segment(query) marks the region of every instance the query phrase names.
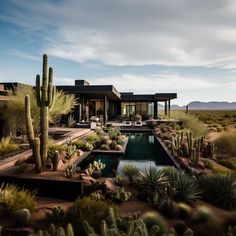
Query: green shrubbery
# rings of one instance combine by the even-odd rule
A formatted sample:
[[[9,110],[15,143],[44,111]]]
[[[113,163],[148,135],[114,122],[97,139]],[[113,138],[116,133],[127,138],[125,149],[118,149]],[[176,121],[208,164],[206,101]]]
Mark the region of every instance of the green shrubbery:
[[[211,203],[227,209],[236,209],[236,177],[232,175],[213,174],[215,175],[205,176],[201,176],[198,180],[199,186],[202,192],[202,194],[203,198]]]
[[[0,203],[1,207],[0,211],[0,215],[14,214],[15,213],[19,210],[25,208],[32,212],[36,210],[36,203],[34,199],[35,193],[25,189],[21,189],[18,187],[14,185],[7,184],[7,185],[1,187],[0,190]]]
[[[67,217],[73,225],[81,228],[74,228],[79,232],[83,232],[82,226],[84,221],[86,220],[89,224],[93,226],[96,231],[98,232],[100,231],[100,227],[101,221],[106,219],[106,218],[109,213],[109,209],[112,205],[108,202],[103,200],[95,200],[89,197],[85,197],[81,199],[77,199],[72,207],[68,209],[67,216]],[[115,211],[117,211],[116,208]]]
[[[0,156],[3,156],[9,153],[19,150],[19,146],[16,144],[12,143],[11,138],[9,137],[5,137],[7,138],[2,138],[0,142]]]
[[[232,156],[236,157],[236,144],[235,146],[236,140],[236,134],[228,134],[224,135],[215,140],[215,144],[217,148],[217,154],[219,155],[232,157]]]
[[[170,180],[170,183],[174,190],[174,196],[173,196],[176,201],[191,203],[200,198],[200,193],[201,193],[198,187],[196,180],[192,177],[174,168],[167,168],[163,170],[165,171],[168,176]]]
[[[91,151],[93,149],[93,145],[90,143],[83,140],[77,140],[75,141],[71,144],[75,145],[78,150],[81,149],[79,150],[86,151]]]
[[[199,137],[203,136],[207,134],[207,129],[204,125],[199,119],[192,115],[184,113],[184,112],[179,111],[175,111],[171,113],[171,118],[173,118],[182,121],[182,125],[184,129],[185,128],[191,130],[193,133],[194,137]]]

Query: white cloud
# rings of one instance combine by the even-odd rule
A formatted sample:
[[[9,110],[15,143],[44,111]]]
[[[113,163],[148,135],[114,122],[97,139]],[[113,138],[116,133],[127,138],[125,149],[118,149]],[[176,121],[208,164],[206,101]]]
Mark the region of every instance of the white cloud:
[[[41,59],[40,57],[33,55],[30,53],[25,52],[15,49],[10,49],[6,52],[10,55],[11,55],[24,59],[29,60],[40,61]]]
[[[203,78],[185,78],[178,74],[168,73],[170,74],[161,74],[142,76],[130,74],[124,74],[120,76],[105,77],[93,79],[88,80],[92,84],[101,85],[105,85],[110,84],[115,86],[118,90],[123,92],[132,91],[136,93],[149,93],[166,92],[168,91],[173,92],[189,90],[213,89],[215,88],[228,87],[232,86],[233,82],[229,83],[210,82]],[[73,85],[76,78],[56,78],[56,83],[66,85]]]
[[[111,65],[138,65],[155,64],[185,66],[201,66],[231,68],[236,68],[236,23],[235,4],[233,0],[200,1],[190,0],[149,0],[145,1],[139,0],[124,0],[114,1],[104,0],[91,2],[83,0],[73,0],[63,1],[57,4],[45,0],[34,2],[23,0],[19,4],[17,0],[11,1],[18,7],[6,10],[7,14],[2,15],[2,19],[19,25],[32,32],[45,32],[44,48],[50,55],[79,62],[95,61]]]

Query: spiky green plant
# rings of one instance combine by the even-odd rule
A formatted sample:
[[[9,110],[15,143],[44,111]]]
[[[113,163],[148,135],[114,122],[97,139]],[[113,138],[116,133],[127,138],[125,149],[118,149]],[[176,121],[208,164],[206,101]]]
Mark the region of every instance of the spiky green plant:
[[[203,198],[211,203],[227,209],[231,209],[231,210],[236,208],[236,177],[232,175],[214,174],[215,175],[205,176],[201,176],[198,180],[199,186],[202,192],[202,194]]]
[[[72,165],[68,165],[65,169],[64,171],[64,175],[66,178],[70,178],[75,174],[76,168],[77,167],[73,164],[70,164]]]
[[[168,168],[168,170],[163,170],[168,174],[170,181],[171,184],[175,190],[174,192],[174,196],[173,196],[176,201],[179,201],[189,203],[191,204],[192,203],[201,197],[200,196],[201,193],[198,187],[197,183],[194,178],[186,174],[185,173],[174,168]]]
[[[167,175],[161,170],[158,170],[157,168],[149,166],[151,167],[149,169],[145,169],[142,173],[140,170],[137,180],[137,184],[139,188],[139,189],[146,190],[149,192],[151,192],[154,194],[158,193],[160,196],[164,196],[166,193],[167,189],[169,185],[169,179]]]
[[[121,170],[123,174],[127,177],[130,183],[132,183],[137,176],[138,176],[140,171],[139,170],[137,167],[131,164],[125,164],[122,168],[122,170]]]
[[[65,212],[63,208],[59,205],[60,206],[56,206],[51,209],[51,210],[46,212],[45,215],[46,219],[50,222],[58,222],[63,221],[63,220],[65,216]]]

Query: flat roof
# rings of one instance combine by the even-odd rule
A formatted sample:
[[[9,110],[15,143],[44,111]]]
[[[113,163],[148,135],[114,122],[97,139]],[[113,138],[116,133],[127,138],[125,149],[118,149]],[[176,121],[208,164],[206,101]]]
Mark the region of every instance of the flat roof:
[[[124,101],[138,101],[142,102],[155,101],[164,101],[171,100],[177,98],[177,93],[165,93],[147,94],[134,94],[130,92],[125,92],[127,93],[121,93],[121,100]]]
[[[77,86],[71,85],[73,86],[56,86],[56,88],[60,90],[67,91],[67,92],[79,95],[79,94],[83,94],[83,96],[93,98],[102,98],[105,96],[106,96],[110,99],[115,100],[120,100],[120,93],[116,90],[114,86],[110,85],[95,85],[81,86]]]

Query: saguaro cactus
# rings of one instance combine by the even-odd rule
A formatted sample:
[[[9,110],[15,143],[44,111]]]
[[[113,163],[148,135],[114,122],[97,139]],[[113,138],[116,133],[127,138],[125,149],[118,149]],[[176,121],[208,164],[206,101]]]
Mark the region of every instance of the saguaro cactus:
[[[47,56],[45,53],[43,56],[43,68],[42,83],[42,87],[40,81],[40,75],[36,75],[36,96],[37,104],[40,108],[40,157],[42,165],[42,169],[46,171],[47,156],[48,144],[48,117],[49,109],[53,107],[54,99],[55,88],[52,83],[53,79],[53,70],[50,66],[49,71],[49,76],[48,73],[48,61]],[[34,139],[32,123],[30,112],[30,104],[29,97],[26,96],[25,100],[26,120],[26,124],[28,133],[29,141],[31,145],[34,152],[39,153],[36,147],[36,143],[38,145],[39,141],[33,141]],[[37,157],[36,160],[36,168],[40,171],[37,166]]]

